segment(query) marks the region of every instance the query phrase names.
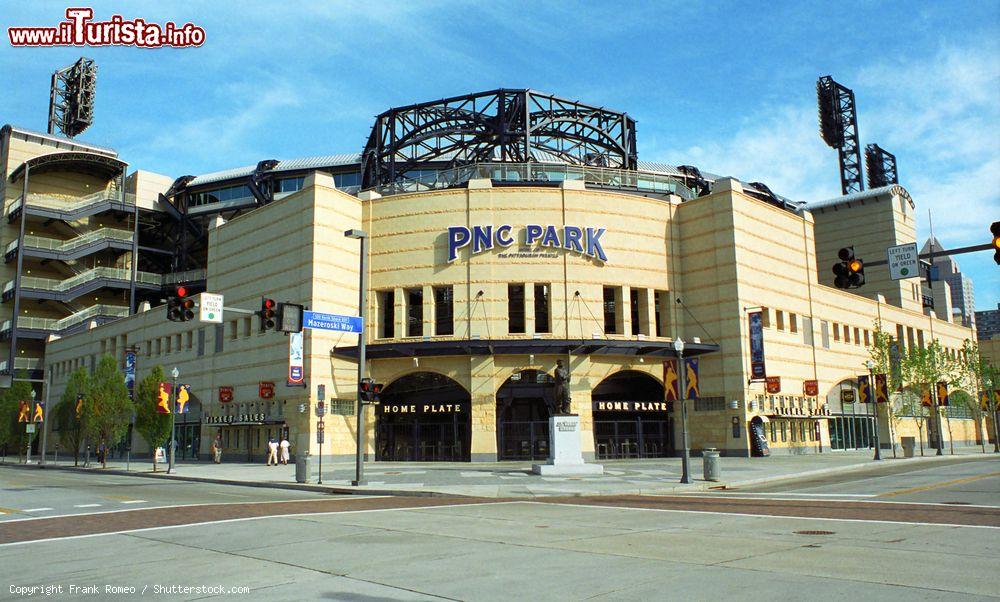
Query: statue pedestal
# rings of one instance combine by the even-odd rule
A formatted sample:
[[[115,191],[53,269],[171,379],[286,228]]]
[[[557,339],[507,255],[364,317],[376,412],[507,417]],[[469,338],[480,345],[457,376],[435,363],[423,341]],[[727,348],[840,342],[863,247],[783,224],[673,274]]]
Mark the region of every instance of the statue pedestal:
[[[604,470],[602,465],[584,463],[581,450],[579,415],[556,415],[549,418],[550,442],[550,453],[548,461],[544,464],[533,464],[532,471],[536,474],[547,476],[602,475]]]

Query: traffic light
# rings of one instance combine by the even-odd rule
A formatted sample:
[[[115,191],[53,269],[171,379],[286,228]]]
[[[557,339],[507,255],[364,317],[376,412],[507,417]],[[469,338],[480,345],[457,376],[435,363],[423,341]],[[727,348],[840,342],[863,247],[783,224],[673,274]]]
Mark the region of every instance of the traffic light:
[[[838,253],[839,263],[834,264],[832,270],[836,277],[834,283],[836,287],[841,289],[858,288],[864,285],[865,281],[863,260],[855,256],[853,246],[841,248]]]
[[[375,383],[373,379],[369,378],[363,378],[359,384],[359,389],[362,401],[370,403],[379,403],[381,400],[381,395],[384,385],[381,383]]]
[[[277,304],[273,299],[266,298],[262,298],[261,303],[261,308],[259,312],[260,320],[260,331],[265,332],[275,329],[276,325],[276,319],[275,321]]]
[[[188,297],[189,291],[185,286],[177,286],[168,298],[167,309],[167,320],[183,322],[192,320],[194,317],[194,300]]]
[[[374,400],[374,390],[375,384],[373,379],[369,378],[362,378],[359,384],[359,389],[362,402],[370,402]]]
[[[994,260],[996,264],[1000,265],[1000,221],[992,223],[990,230],[993,238],[992,241],[994,251]]]

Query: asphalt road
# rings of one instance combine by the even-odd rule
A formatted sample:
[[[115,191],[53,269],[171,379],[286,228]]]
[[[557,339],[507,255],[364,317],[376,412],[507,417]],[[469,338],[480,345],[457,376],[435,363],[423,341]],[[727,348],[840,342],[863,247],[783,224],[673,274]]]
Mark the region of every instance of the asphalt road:
[[[0,562],[7,583],[0,598],[18,599],[31,586],[62,586],[63,598],[108,598],[107,585],[116,598],[200,599],[235,595],[272,600],[585,599],[661,599],[716,600],[764,596],[777,599],[996,599],[1000,594],[1000,509],[998,505],[1000,460],[993,459],[903,470],[889,462],[873,471],[697,496],[621,496],[502,500],[445,498],[336,496],[202,484],[189,490],[154,481],[156,495],[142,496],[167,505],[229,491],[274,498],[174,508],[146,509],[0,522]],[[66,473],[53,498],[95,494],[85,475]],[[150,479],[104,476],[115,483]],[[8,488],[8,471],[0,470],[0,484]]]

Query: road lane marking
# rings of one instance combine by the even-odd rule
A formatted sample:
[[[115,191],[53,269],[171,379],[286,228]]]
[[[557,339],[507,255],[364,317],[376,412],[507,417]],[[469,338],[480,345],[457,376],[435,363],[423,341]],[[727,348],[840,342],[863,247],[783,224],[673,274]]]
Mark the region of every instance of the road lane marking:
[[[806,493],[784,492],[777,493],[759,492],[733,492],[737,495],[763,496],[774,495],[797,496],[822,497],[844,497],[867,498],[877,497],[877,494],[862,494],[826,493]],[[723,495],[727,497],[731,497],[731,493],[724,491],[719,491],[718,494]]]
[[[120,502],[123,504],[132,504],[145,503],[149,503],[145,500],[124,500]]]
[[[343,515],[369,513],[401,511],[416,511],[428,509],[456,508],[468,506],[485,506],[530,503],[526,501],[515,500],[495,502],[472,502],[464,504],[445,504],[441,505],[340,511],[271,515],[207,521],[185,524],[141,528],[63,537],[59,537],[4,543],[0,543],[0,548],[27,544],[88,538],[112,535],[130,534],[151,531],[203,526],[267,519],[298,518],[332,515]],[[356,497],[352,496],[352,499],[361,499],[360,496]],[[370,496],[374,498],[390,496]],[[3,521],[7,523],[14,521]]]
[[[93,503],[91,504],[82,504],[72,506],[75,508],[85,508],[100,507],[101,505],[102,504]]]
[[[766,495],[782,496],[787,494],[781,493],[770,494],[764,493],[755,494],[747,492],[739,493],[727,494],[726,495],[698,493],[654,494],[642,494],[647,497],[673,497],[710,500],[717,501],[721,499],[733,500],[776,501],[785,501],[802,502],[811,501],[806,499],[786,497],[759,497]],[[890,504],[914,506],[944,506],[952,508],[974,508],[997,509],[1000,505],[987,505],[965,504],[958,505],[938,502],[896,501],[877,499],[864,499],[860,500],[846,499],[832,499],[815,501],[834,501],[846,504]],[[752,495],[757,497],[744,497]]]
[[[874,519],[858,519],[814,517],[742,513],[701,510],[688,510],[634,507],[624,506],[607,506],[592,504],[576,504],[560,502],[549,502],[529,500],[520,503],[544,504],[575,507],[576,508],[598,508],[612,510],[634,510],[691,514],[706,514],[724,516],[735,516],[756,518],[801,520],[870,523],[897,525],[954,527],[996,529],[1000,530],[1000,526],[984,525],[975,525],[923,522],[878,520]],[[969,506],[960,506],[964,508]]]
[[[1000,476],[1000,472],[994,472],[981,475],[977,475],[965,478],[935,483],[927,485],[914,487],[881,494],[877,497],[890,497],[907,494],[923,492],[955,485],[967,483],[988,478]]]
[[[22,511],[24,512],[35,512],[50,511],[54,509],[50,507],[43,507],[41,508],[36,508],[26,509]]]
[[[181,504],[108,510],[85,513],[76,513],[39,517],[32,517],[4,520],[3,524],[18,522],[44,520],[69,517],[79,517],[151,510],[177,508],[187,508],[203,506],[233,506],[255,504],[268,504],[298,502],[331,501],[327,498],[311,498],[307,499],[285,500],[272,500],[249,502],[214,502],[190,504]],[[353,495],[340,498],[331,498],[339,501],[365,499],[373,499],[393,497],[386,495],[358,496]],[[11,509],[13,513],[19,511]]]

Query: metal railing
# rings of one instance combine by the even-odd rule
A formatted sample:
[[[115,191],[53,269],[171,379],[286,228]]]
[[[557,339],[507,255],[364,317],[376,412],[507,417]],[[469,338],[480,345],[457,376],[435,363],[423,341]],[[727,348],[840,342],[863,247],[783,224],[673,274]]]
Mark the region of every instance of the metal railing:
[[[40,358],[15,358],[14,363],[14,370],[40,370],[43,366],[43,360]],[[0,373],[4,373],[9,372],[9,364],[7,360],[0,361]]]
[[[695,198],[696,193],[677,178],[666,175],[640,171],[598,167],[536,163],[477,163],[451,169],[428,173],[403,181],[395,182],[378,190],[382,195],[441,189],[459,186],[473,179],[490,179],[498,182],[517,183],[547,183],[567,181],[582,181],[588,185],[666,194],[675,194],[685,199]]]
[[[163,274],[161,284],[165,286],[167,285],[207,279],[207,269],[195,269],[181,272]]]
[[[85,309],[60,319],[25,316],[18,318],[17,322],[18,328],[49,330],[58,332],[76,325],[96,316],[106,316],[120,318],[129,316],[129,307],[99,304]],[[12,329],[12,320],[5,320],[0,326],[0,333]]]
[[[64,292],[93,280],[101,278],[129,281],[131,280],[131,269],[105,267],[96,267],[64,280],[34,277],[21,277],[21,288],[44,290],[56,292]],[[160,285],[163,280],[163,275],[159,274],[139,271],[136,278],[137,283]],[[13,289],[15,281],[11,280],[5,284],[3,291],[5,293]]]
[[[121,202],[128,204],[135,204],[135,195],[130,193],[123,193],[115,189],[106,189],[88,195],[82,196],[61,195],[52,193],[28,193],[27,198],[28,205],[69,212],[97,203],[108,201]],[[7,208],[6,215],[8,216],[22,207],[25,195],[20,195]]]
[[[68,252],[92,242],[108,239],[132,243],[133,239],[133,231],[104,227],[70,239],[62,240],[30,235],[24,236],[24,244],[26,248],[44,249],[59,252]],[[6,247],[5,253],[11,253],[17,246],[17,239]]]

